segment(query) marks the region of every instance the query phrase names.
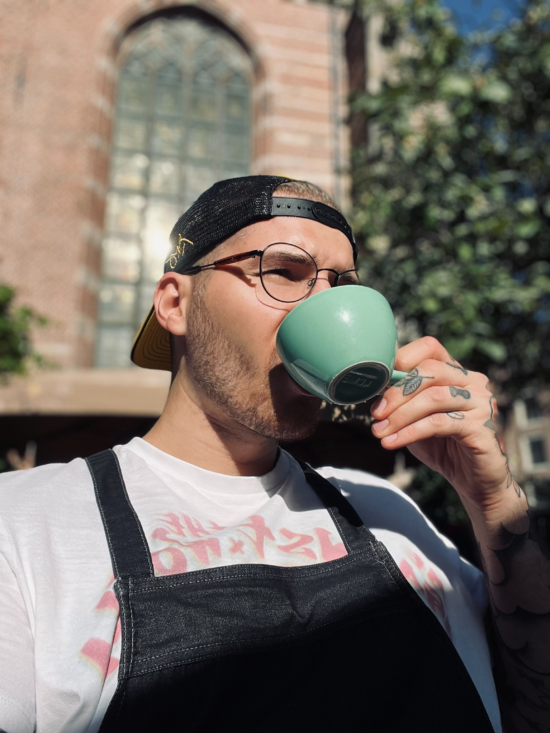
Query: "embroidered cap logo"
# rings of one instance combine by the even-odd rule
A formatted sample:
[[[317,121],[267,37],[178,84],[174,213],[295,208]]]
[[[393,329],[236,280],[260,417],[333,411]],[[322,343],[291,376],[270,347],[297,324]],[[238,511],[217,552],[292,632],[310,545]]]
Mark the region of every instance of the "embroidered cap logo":
[[[176,266],[179,260],[183,255],[187,244],[192,246],[193,242],[183,237],[180,233],[178,236],[178,242],[175,250],[164,263],[169,266],[172,271]]]

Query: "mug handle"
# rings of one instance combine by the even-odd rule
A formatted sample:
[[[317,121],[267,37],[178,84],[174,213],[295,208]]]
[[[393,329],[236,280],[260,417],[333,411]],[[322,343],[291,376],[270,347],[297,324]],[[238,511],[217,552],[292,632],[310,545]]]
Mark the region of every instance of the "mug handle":
[[[408,373],[394,370],[388,382],[386,382],[383,388],[374,396],[378,396],[382,395],[387,388],[394,385],[403,379],[408,376]]]
[[[388,383],[389,386],[392,386],[403,379],[408,376],[408,373],[394,370],[390,379]]]

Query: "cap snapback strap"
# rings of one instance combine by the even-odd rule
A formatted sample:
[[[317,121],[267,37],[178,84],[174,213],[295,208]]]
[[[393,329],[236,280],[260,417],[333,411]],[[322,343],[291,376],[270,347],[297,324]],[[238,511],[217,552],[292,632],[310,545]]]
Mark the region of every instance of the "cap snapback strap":
[[[272,203],[271,216],[292,216],[310,219],[339,230],[348,238],[352,246],[355,258],[357,254],[356,246],[352,231],[350,226],[343,215],[335,209],[320,202],[314,202],[308,199],[287,197],[272,197]]]

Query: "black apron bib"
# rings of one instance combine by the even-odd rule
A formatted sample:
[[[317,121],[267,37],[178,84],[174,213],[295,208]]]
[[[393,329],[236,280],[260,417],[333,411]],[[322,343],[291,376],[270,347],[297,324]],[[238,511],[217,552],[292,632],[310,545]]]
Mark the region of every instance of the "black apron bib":
[[[461,659],[441,625],[406,580],[383,545],[376,540],[341,493],[306,464],[302,466],[308,481],[330,513],[349,555],[330,562],[302,567],[287,568],[257,564],[233,565],[156,578],[143,529],[129,501],[115,453],[106,450],[87,459],[111,553],[122,626],[122,646],[118,684],[99,733],[214,733],[303,733],[331,731],[362,731],[386,733],[491,733],[493,729],[481,699]]]

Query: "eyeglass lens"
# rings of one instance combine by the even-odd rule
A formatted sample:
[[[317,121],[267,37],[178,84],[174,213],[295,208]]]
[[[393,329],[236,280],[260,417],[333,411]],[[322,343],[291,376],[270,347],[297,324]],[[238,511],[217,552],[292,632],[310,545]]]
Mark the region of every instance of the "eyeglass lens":
[[[317,267],[313,258],[304,250],[296,245],[281,243],[276,243],[269,246],[264,250],[261,261],[260,275],[264,288],[269,295],[275,299],[284,302],[294,302],[305,298],[314,287],[317,277]],[[351,278],[347,276],[339,284],[359,284],[355,273],[350,273]]]

